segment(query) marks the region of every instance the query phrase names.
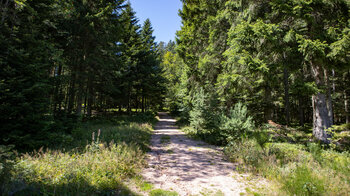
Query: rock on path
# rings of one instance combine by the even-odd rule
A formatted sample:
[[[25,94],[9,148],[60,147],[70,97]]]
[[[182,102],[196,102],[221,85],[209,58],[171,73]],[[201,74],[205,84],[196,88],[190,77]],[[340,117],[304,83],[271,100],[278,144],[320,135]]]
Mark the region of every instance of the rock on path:
[[[238,195],[245,191],[246,183],[237,180],[241,176],[235,171],[235,165],[225,160],[224,156],[219,148],[212,146],[200,141],[195,141],[190,139],[175,126],[176,121],[165,113],[159,113],[160,120],[156,126],[152,139],[152,145],[148,160],[149,166],[143,172],[144,179],[155,185],[156,188],[175,191],[181,195],[192,195],[212,193],[222,193],[227,196]]]

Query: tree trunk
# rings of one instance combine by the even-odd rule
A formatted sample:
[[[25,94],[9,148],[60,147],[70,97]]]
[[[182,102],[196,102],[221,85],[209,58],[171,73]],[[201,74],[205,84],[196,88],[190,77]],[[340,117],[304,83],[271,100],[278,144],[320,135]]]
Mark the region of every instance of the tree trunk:
[[[328,137],[325,130],[331,127],[331,122],[329,117],[327,105],[326,101],[326,97],[323,93],[319,93],[317,94],[312,96],[313,112],[313,134],[317,139],[321,141],[326,142]]]
[[[329,115],[329,111],[327,105],[326,95],[324,93],[320,92],[312,96],[313,118],[313,135],[319,140],[323,142],[328,143],[326,129],[327,129],[332,126],[332,124],[331,119]],[[318,88],[321,89],[325,87],[325,73],[322,67],[311,62],[311,64],[312,74]]]
[[[83,68],[80,64],[78,75],[78,81],[77,81],[79,85],[77,91],[78,89],[77,94],[77,100],[76,115],[79,116],[81,115],[83,99],[84,91],[85,76],[84,78],[83,73],[84,75],[83,70]]]
[[[289,73],[287,68],[284,68],[284,88],[285,86],[284,91],[285,95],[284,99],[285,98],[284,102],[285,100],[285,110],[286,124],[289,125],[290,123],[290,111],[289,94],[289,84],[288,80],[289,76]]]
[[[88,92],[87,97],[88,95],[87,103],[88,101],[87,106],[87,115],[89,118],[92,116],[93,96],[94,98],[93,82],[94,78],[93,73],[91,73],[92,72],[91,70],[89,77],[88,82]]]
[[[127,104],[127,113],[130,114],[131,112],[131,85],[129,82],[128,94],[127,101],[128,99]]]
[[[330,120],[331,125],[333,125],[334,122],[333,113],[332,96],[331,97],[332,93],[332,87],[330,82],[330,78],[329,78],[327,70],[324,70],[325,82],[326,80],[327,88],[327,105],[328,113]]]
[[[58,108],[59,103],[63,100],[59,99],[61,98],[60,94],[61,90],[61,80],[60,76],[61,78],[62,69],[62,65],[59,65],[57,72],[56,78],[55,81],[54,99],[53,102],[53,110],[54,114],[57,114],[57,108],[59,112],[60,110],[60,108]]]
[[[272,102],[272,93],[270,88],[268,87],[270,86],[266,86],[265,89],[265,108],[264,112],[265,122],[268,122],[269,120],[273,120],[273,105],[271,104]]]
[[[76,78],[76,74],[74,70],[71,76],[71,83],[69,93],[68,110],[69,115],[73,110],[75,99],[75,88]]]
[[[302,126],[303,128],[305,121],[304,112],[304,108],[303,99],[300,95],[299,97],[298,109],[299,111],[299,122],[300,126]]]
[[[346,90],[344,90],[344,104],[345,116],[345,120],[347,124],[350,123],[349,113],[348,104],[348,98]]]
[[[83,94],[82,90],[78,90],[77,98],[77,102],[76,115],[79,116],[81,115],[82,107]],[[79,89],[83,88],[82,87],[82,85],[79,85]]]
[[[142,106],[142,111],[144,114],[145,110],[145,100],[144,93],[142,93],[142,104],[141,102]]]

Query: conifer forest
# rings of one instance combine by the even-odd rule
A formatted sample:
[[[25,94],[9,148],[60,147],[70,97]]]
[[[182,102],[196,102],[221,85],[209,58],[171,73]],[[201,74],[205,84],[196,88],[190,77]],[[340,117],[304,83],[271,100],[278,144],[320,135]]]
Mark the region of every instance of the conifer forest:
[[[157,43],[151,19],[139,22],[130,0],[0,0],[0,195],[182,195],[349,195],[350,189],[350,0],[181,0],[182,6],[178,13],[182,23],[173,41]],[[195,192],[197,187],[193,184],[192,192],[183,187],[194,182],[186,180],[182,185],[180,178],[172,183],[177,185],[170,188],[163,184],[157,184],[157,177],[147,178],[145,172],[152,161],[170,156],[185,157],[183,151],[193,152],[192,148],[177,150],[182,141],[192,144],[201,141],[206,145],[222,147],[222,159],[235,166],[232,172],[250,176],[242,190],[217,188],[213,187]],[[223,178],[227,187],[236,186],[241,180]],[[158,139],[163,149],[160,154],[152,155]],[[159,160],[158,166],[175,169]],[[187,139],[176,140],[183,132]],[[177,130],[176,135],[162,131]],[[197,155],[207,162],[205,155]],[[200,164],[192,167],[202,170]]]

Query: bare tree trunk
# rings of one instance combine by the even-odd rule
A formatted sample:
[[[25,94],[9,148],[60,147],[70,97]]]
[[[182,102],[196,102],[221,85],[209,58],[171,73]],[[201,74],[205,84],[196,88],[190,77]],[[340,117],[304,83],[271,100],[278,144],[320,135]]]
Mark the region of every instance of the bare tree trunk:
[[[326,143],[328,143],[326,129],[327,129],[332,126],[332,123],[329,115],[329,111],[327,105],[326,95],[320,92],[312,96],[313,116],[313,134],[317,139]],[[317,87],[321,89],[325,86],[325,73],[322,67],[311,62],[311,64],[312,74],[315,80]]]
[[[304,106],[302,97],[299,97],[298,110],[299,108],[299,122],[300,126],[304,126],[305,121],[304,114]]]
[[[127,113],[129,113],[130,115],[131,111],[131,85],[129,82],[128,95],[127,100],[128,98],[127,107]]]
[[[61,87],[61,81],[60,77],[62,72],[62,65],[59,65],[56,76],[54,76],[58,78],[55,78],[55,84],[53,96],[53,113],[56,114],[57,112],[57,108],[59,104],[61,101],[60,97]],[[60,111],[60,108],[59,109]]]
[[[87,112],[87,105],[88,91],[88,86],[87,86],[85,91],[85,95],[86,95],[84,98],[84,105],[83,114],[85,115]]]
[[[324,73],[325,79],[327,86],[327,101],[328,117],[329,115],[331,125],[333,125],[334,122],[333,113],[332,96],[331,97],[332,93],[332,88],[330,82],[330,78],[329,78],[327,70],[325,68]]]
[[[79,116],[81,115],[82,107],[83,94],[82,90],[79,90],[80,89],[82,88],[82,85],[79,85],[79,86],[77,97],[77,102],[76,115]]]
[[[144,114],[145,110],[145,100],[144,93],[142,93],[142,111]]]
[[[75,99],[75,88],[76,78],[76,74],[74,70],[71,76],[71,83],[69,91],[68,109],[68,113],[71,113],[73,110]]]
[[[345,119],[347,124],[350,123],[349,113],[348,104],[348,98],[346,90],[344,90],[344,103],[345,115]]]
[[[84,74],[83,72],[83,68],[80,64],[79,68],[78,79],[78,83],[79,85],[77,91],[78,89],[77,94],[77,100],[76,115],[79,116],[81,115],[83,99],[84,92],[84,88],[85,78],[83,74]]]
[[[285,103],[285,110],[286,124],[289,125],[290,123],[290,111],[289,94],[289,83],[288,79],[289,77],[289,73],[287,68],[284,68],[284,84],[285,98],[284,96],[285,100],[284,99]]]
[[[268,120],[273,120],[273,107],[271,103],[272,102],[271,97],[272,97],[271,93],[272,93],[270,88],[268,87],[270,86],[266,86],[265,89],[265,104],[266,102],[264,112],[265,122],[268,122]]]
[[[94,78],[93,73],[90,73],[88,81],[88,95],[87,93],[88,98],[87,101],[88,99],[87,108],[87,115],[89,118],[92,116],[93,96],[94,98],[93,82]]]

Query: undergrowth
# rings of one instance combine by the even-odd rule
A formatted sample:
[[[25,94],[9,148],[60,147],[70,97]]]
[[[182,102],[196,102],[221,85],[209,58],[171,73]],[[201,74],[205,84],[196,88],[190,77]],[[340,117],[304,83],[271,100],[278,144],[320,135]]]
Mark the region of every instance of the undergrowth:
[[[280,185],[280,191],[279,195],[345,195],[350,192],[350,157],[349,153],[340,153],[330,149],[323,149],[317,144],[313,144],[306,146],[300,144],[280,143],[267,143],[260,145],[256,138],[250,138],[237,141],[226,147],[225,152],[232,161],[239,163],[238,169],[242,171],[246,171],[262,175]]]
[[[44,149],[20,155],[13,159],[13,163],[7,167],[7,174],[6,178],[1,178],[3,185],[0,187],[2,195],[134,195],[123,182],[138,175],[145,164],[145,154],[149,149],[149,144],[152,126],[145,123],[141,124],[139,123],[127,122],[117,123],[114,121],[94,121],[84,123],[73,131],[71,135],[64,136],[69,138],[70,143],[60,147]]]

